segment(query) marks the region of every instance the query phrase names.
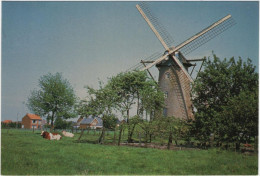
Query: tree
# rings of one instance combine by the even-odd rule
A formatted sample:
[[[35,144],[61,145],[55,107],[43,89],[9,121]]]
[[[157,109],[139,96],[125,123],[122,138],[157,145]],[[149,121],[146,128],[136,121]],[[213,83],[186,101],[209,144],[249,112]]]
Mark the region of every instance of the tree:
[[[67,129],[71,127],[72,126],[72,122],[68,122],[64,120],[60,117],[57,117],[54,123],[55,129]]]
[[[39,85],[40,89],[38,90],[33,90],[30,95],[27,102],[27,107],[36,114],[43,116],[47,115],[48,117],[51,121],[51,125],[53,129],[53,126],[54,120],[58,117],[62,117],[65,119],[75,117],[74,106],[76,102],[76,97],[73,89],[68,81],[68,80],[63,78],[61,73],[59,73],[53,74],[49,73],[46,75],[42,76],[39,80]]]
[[[178,141],[179,139],[183,139],[188,130],[188,127],[186,121],[175,117],[173,116],[169,117],[165,117],[161,116],[160,118],[156,119],[157,123],[157,133],[160,134],[161,137],[166,138],[168,139],[167,148],[170,149],[170,147],[173,141],[174,141],[176,145],[178,145]]]
[[[131,124],[130,115],[130,111],[136,104],[137,108],[136,116],[140,117],[145,110],[151,114],[152,114],[156,108],[158,109],[163,106],[160,104],[163,103],[163,95],[160,91],[157,84],[152,80],[150,79],[145,71],[135,71],[129,72],[121,73],[111,78],[108,82],[108,87],[117,93],[117,109],[121,111],[122,115],[126,118],[126,124],[128,131],[128,143],[132,142],[132,137],[134,129],[136,125],[134,120],[131,121],[135,124]]]
[[[233,123],[225,123],[225,121],[228,117],[226,113],[223,113],[224,109],[231,104],[231,99],[239,95],[242,91],[253,92],[258,86],[258,75],[255,71],[255,68],[252,64],[250,58],[244,63],[240,57],[236,62],[234,58],[228,59],[230,60],[224,59],[222,62],[214,53],[212,62],[210,58],[205,62],[204,67],[204,71],[200,72],[195,82],[194,82],[192,90],[193,104],[196,109],[195,118],[195,130],[197,139],[198,139],[204,143],[209,142],[211,133],[213,134],[219,142],[228,141],[231,136],[227,136],[229,133],[225,129],[231,129]],[[240,107],[242,111],[247,111],[246,107]]]
[[[236,144],[236,149],[238,150],[240,146],[240,143],[245,142],[249,142],[251,138],[257,136],[258,132],[258,91],[256,88],[255,91],[241,91],[238,95],[231,98],[227,104],[227,105],[223,106],[223,112],[222,112],[224,127],[226,127],[222,130],[227,134],[228,138],[226,140],[229,142],[235,142]]]
[[[88,86],[86,86],[87,91],[89,96],[86,100],[82,100],[78,106],[77,107],[77,111],[78,111],[80,115],[87,117],[90,115],[97,115],[102,117],[103,123],[102,133],[101,134],[98,141],[99,143],[103,143],[105,134],[105,129],[114,128],[113,126],[117,125],[116,124],[116,119],[114,113],[116,109],[116,107],[117,93],[109,87],[108,86],[104,86],[103,83],[99,82],[99,89],[95,89]]]

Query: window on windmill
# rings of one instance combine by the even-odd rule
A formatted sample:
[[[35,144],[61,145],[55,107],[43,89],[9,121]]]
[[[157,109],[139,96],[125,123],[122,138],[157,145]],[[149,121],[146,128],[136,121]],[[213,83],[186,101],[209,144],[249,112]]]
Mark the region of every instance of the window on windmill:
[[[166,92],[168,91],[164,92],[164,97],[167,98],[168,98],[168,92]]]
[[[166,117],[167,115],[167,108],[164,108],[163,111],[163,116]]]
[[[167,71],[165,75],[166,79],[169,79],[170,77],[170,73],[168,72]]]

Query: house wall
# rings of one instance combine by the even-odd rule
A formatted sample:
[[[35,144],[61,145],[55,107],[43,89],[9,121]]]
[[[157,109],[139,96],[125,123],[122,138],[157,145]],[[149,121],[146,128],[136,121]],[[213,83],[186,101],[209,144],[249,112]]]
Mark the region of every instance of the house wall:
[[[28,116],[24,116],[22,119],[22,125],[25,127],[23,128],[30,129],[31,127],[31,120]]]
[[[41,120],[35,119],[35,122],[34,124],[33,121],[34,119],[30,119],[27,115],[22,118],[22,123],[21,124],[25,127],[23,128],[30,129],[34,126],[35,126],[35,130],[37,128],[41,128]]]
[[[90,127],[95,127],[98,123],[97,119],[95,119],[91,122]]]
[[[98,125],[98,121],[99,120],[95,119],[89,124],[80,124],[80,129],[87,129],[89,127],[96,127],[97,123]]]
[[[80,124],[80,129],[87,129],[88,126],[89,128],[89,124]]]

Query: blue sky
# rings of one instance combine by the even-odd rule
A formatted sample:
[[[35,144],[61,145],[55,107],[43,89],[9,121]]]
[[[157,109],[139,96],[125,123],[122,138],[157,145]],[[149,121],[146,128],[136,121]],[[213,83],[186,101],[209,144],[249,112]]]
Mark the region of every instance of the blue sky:
[[[139,62],[141,58],[147,57],[158,51],[163,53],[164,49],[134,6],[139,2],[2,2],[2,75],[1,89],[2,93],[1,106],[1,119],[20,120],[27,113],[31,113],[24,104],[33,89],[37,89],[39,77],[48,73],[62,72],[64,78],[68,79],[79,97],[83,99],[87,95],[84,86],[87,85],[97,88],[98,80],[106,81],[107,78],[125,70]],[[210,56],[212,50],[221,58],[240,57],[245,60],[251,58],[258,71],[259,43],[259,5],[257,1],[251,2],[244,1],[216,2],[205,2],[201,1],[185,2],[150,2],[151,9],[160,20],[174,40],[174,46],[179,44],[196,33],[228,14],[232,15],[237,24],[187,56],[188,59],[199,58]],[[151,71],[156,75],[156,68]]]

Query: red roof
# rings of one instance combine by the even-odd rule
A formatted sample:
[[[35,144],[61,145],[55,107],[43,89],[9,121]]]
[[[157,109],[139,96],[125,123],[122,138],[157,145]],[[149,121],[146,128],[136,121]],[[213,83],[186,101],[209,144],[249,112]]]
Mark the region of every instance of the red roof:
[[[3,123],[11,123],[13,121],[11,120],[4,120]]]
[[[31,114],[27,113],[26,115],[31,119],[33,119],[42,120],[40,116],[33,114]]]

